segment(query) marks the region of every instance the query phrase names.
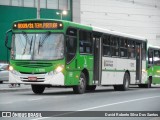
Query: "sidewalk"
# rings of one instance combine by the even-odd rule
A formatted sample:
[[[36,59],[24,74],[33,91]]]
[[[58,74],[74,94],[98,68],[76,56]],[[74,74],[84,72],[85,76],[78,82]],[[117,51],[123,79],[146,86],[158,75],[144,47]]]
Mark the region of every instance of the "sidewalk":
[[[31,90],[31,85],[28,85],[20,84],[20,86],[16,85],[17,86],[9,87],[12,85],[7,82],[2,83],[4,84],[0,84],[0,92],[3,91],[16,91],[27,90]]]

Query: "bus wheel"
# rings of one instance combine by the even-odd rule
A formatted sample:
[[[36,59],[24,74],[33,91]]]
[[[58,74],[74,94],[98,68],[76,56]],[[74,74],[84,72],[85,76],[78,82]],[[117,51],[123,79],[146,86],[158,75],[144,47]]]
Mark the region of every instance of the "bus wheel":
[[[83,94],[85,92],[86,88],[86,78],[84,73],[82,72],[80,76],[79,83],[80,81],[79,85],[74,86],[73,89],[74,93],[79,94]]]
[[[124,91],[129,89],[130,79],[129,74],[126,72],[124,76],[122,88],[123,92]]]
[[[39,85],[31,85],[32,89],[32,91],[36,94],[42,94],[44,92],[45,88],[45,86]]]
[[[126,72],[124,75],[123,81],[123,85],[114,85],[114,90],[119,91],[125,91],[129,89],[130,79],[129,74]]]
[[[87,85],[86,90],[93,91],[95,91],[96,87],[96,85],[90,85],[92,86]]]

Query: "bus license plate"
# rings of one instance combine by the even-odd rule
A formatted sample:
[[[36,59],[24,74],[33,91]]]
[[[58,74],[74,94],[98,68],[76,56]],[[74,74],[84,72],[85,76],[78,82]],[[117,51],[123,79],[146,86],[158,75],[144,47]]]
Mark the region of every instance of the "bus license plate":
[[[36,81],[37,79],[37,77],[28,77],[28,80],[31,81]]]

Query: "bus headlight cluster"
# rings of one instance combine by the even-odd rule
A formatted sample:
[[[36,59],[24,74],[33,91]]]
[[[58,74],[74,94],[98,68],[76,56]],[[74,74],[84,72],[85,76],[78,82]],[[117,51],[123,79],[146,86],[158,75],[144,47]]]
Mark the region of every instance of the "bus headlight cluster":
[[[48,75],[52,75],[57,74],[63,71],[64,67],[64,65],[60,65],[62,66],[58,66],[55,70],[48,73]]]
[[[14,74],[16,75],[20,75],[20,72],[19,72],[15,70],[14,70],[13,66],[9,66],[9,71]]]
[[[54,72],[57,73],[62,72],[62,71],[64,67],[65,66],[58,66],[55,70]]]
[[[13,71],[13,67],[11,66],[9,66],[9,71]]]

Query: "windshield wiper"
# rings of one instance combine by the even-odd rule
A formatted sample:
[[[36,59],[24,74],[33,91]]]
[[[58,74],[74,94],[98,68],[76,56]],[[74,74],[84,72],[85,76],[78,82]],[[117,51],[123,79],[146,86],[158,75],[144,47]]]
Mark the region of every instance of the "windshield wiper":
[[[42,40],[41,42],[41,38],[40,36],[38,48],[38,54],[39,52],[40,47],[42,47],[46,39],[50,36],[51,32],[49,30],[42,39]]]
[[[30,46],[30,54],[31,52],[32,44],[33,40],[33,36],[32,35]]]
[[[40,45],[41,37],[40,37],[38,45],[38,53],[39,55],[39,50],[41,46]]]
[[[26,51],[27,43],[31,44],[30,43],[30,41],[28,36],[26,32],[22,31],[22,35],[25,37],[26,41],[25,47],[23,52],[23,56],[24,55]]]

